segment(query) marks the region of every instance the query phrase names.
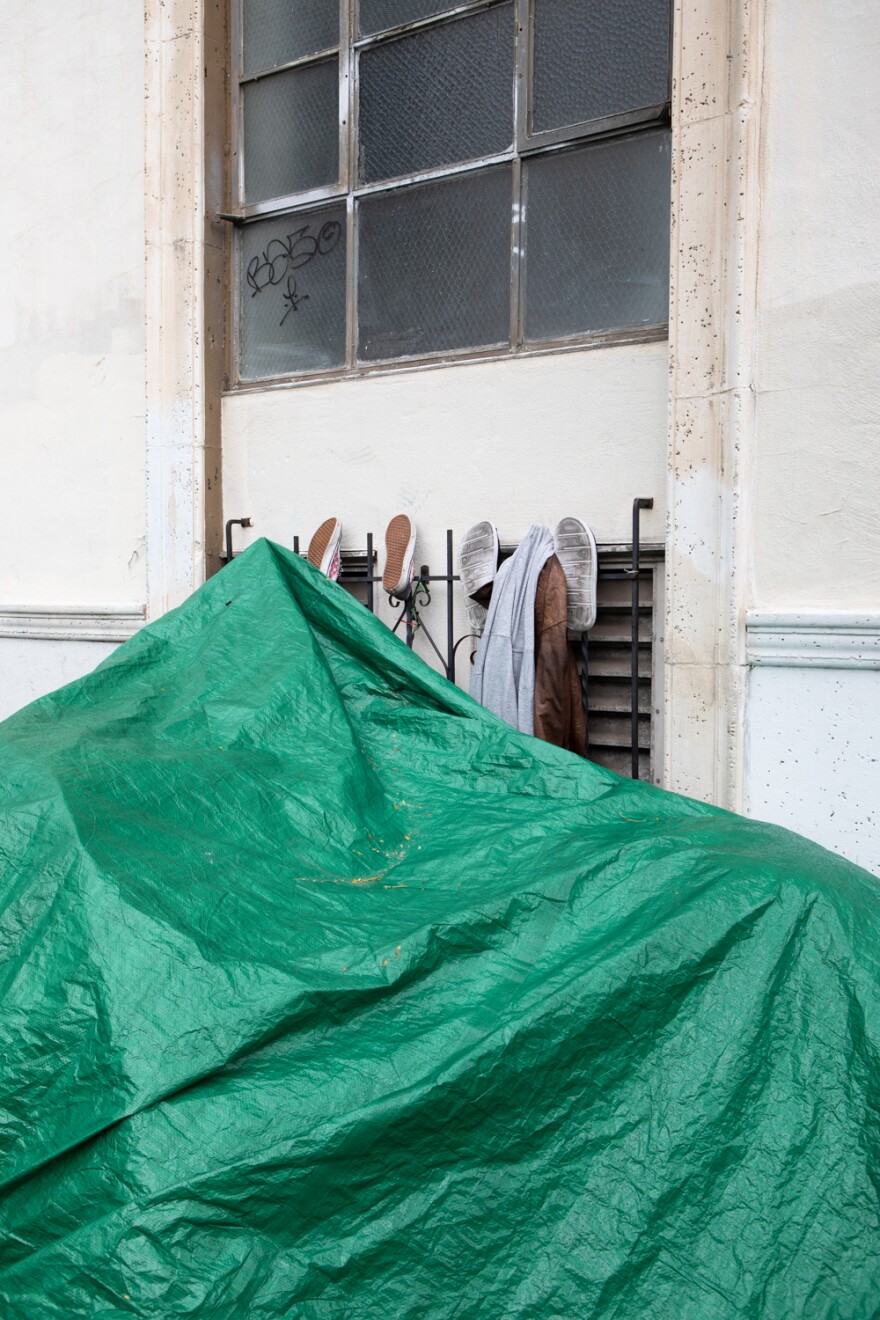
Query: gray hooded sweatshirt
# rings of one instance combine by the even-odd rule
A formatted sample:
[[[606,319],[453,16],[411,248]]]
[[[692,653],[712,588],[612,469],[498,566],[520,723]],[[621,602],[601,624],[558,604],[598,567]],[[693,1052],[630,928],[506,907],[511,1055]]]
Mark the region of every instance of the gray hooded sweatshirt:
[[[517,730],[530,734],[534,731],[535,646],[534,614],[538,579],[545,565],[554,552],[553,536],[547,527],[535,524],[529,530],[512,556],[501,565],[496,576],[484,631],[476,656],[470,687],[472,697]]]

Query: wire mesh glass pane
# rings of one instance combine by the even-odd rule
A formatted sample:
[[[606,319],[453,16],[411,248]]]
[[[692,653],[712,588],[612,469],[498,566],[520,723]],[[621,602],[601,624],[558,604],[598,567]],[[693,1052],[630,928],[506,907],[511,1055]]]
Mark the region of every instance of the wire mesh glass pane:
[[[342,365],[345,358],[345,275],[346,267],[345,208],[338,206],[314,212],[295,214],[243,226],[240,238],[240,378],[253,379],[297,372],[324,369]]]
[[[359,0],[359,25],[361,35],[369,35],[438,14],[455,7],[453,0]]]
[[[250,203],[336,183],[339,175],[339,134],[337,58],[273,75],[244,87],[244,128],[245,202]]]
[[[670,172],[670,138],[667,130],[661,129],[528,160],[525,164],[525,338],[529,341],[562,338],[579,334],[662,324],[668,320]]]
[[[359,206],[358,282],[359,358],[368,361],[508,343],[509,335],[510,295],[511,170],[504,166],[364,199]]]
[[[333,0],[243,0],[244,69],[249,75],[270,69],[310,54],[336,46],[339,40],[339,5]]]
[[[533,43],[533,96],[530,131],[537,132],[663,104],[668,98],[670,0],[535,0]]]
[[[405,175],[436,166],[468,160],[502,151],[511,145],[513,134],[513,66],[514,44],[513,5],[508,2],[459,20],[385,43],[360,55],[359,122],[360,144],[359,175],[366,182]]]

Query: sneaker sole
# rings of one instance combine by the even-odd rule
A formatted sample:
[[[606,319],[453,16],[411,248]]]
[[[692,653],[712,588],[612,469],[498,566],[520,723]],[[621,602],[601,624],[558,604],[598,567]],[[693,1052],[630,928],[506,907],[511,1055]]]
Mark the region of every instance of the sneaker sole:
[[[565,518],[560,521],[554,532],[554,547],[565,574],[568,591],[568,631],[578,634],[588,631],[595,623],[596,615],[597,580],[598,564],[596,543],[592,531],[578,518]]]
[[[470,528],[461,541],[459,548],[459,563],[461,584],[464,592],[466,612],[471,630],[479,635],[483,632],[487,616],[486,605],[472,599],[472,594],[493,580],[498,567],[499,543],[497,528],[488,521],[483,521]]]
[[[308,561],[326,576],[331,565],[341,537],[341,525],[338,519],[332,517],[325,520],[316,531],[311,539],[307,554]]]
[[[402,600],[409,592],[412,580],[412,571],[416,534],[414,525],[408,516],[402,514],[394,517],[389,524],[385,532],[386,561],[383,576],[383,588],[389,595]]]
[[[485,606],[466,597],[465,601],[466,613],[470,632],[480,638],[484,632],[488,615],[488,611]]]

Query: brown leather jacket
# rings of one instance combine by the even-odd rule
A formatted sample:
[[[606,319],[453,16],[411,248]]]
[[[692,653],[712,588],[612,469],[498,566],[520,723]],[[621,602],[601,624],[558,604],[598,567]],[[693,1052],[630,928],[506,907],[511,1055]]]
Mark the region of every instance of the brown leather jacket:
[[[582,755],[586,754],[587,729],[577,665],[567,635],[567,586],[564,572],[557,556],[553,555],[547,562],[538,579],[535,603],[535,661],[534,732],[537,737]]]

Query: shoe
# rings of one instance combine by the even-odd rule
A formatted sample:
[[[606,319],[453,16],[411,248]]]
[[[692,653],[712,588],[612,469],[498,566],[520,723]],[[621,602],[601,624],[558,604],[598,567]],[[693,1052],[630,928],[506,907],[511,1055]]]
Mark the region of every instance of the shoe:
[[[414,524],[407,514],[399,514],[392,519],[385,532],[386,559],[383,577],[383,588],[390,596],[399,600],[405,599],[410,593],[415,573],[414,565],[416,538],[416,530]]]
[[[593,627],[596,617],[598,559],[595,539],[589,527],[577,517],[567,517],[560,521],[554,531],[554,542],[555,552],[563,568],[567,584],[568,614],[568,630],[572,633],[582,633]]]
[[[340,570],[340,545],[342,526],[340,520],[330,517],[322,523],[311,538],[307,554],[308,561],[332,581],[338,581]]]
[[[460,542],[459,551],[460,577],[465,596],[465,602],[468,620],[472,632],[481,636],[484,630],[487,616],[487,604],[497,570],[499,554],[499,539],[496,527],[488,521],[481,521],[470,528]]]

